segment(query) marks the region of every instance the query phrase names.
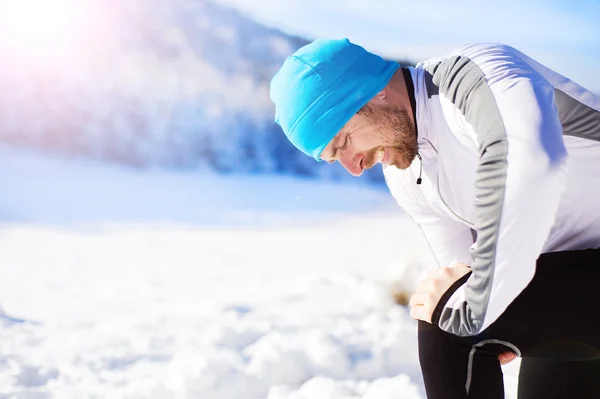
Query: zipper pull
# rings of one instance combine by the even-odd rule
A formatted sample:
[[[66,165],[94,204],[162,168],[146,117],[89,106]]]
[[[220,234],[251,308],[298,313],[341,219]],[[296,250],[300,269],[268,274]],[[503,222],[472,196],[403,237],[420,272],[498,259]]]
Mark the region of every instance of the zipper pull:
[[[423,167],[422,158],[418,152],[417,154],[418,159],[419,157],[420,163],[420,169],[419,176],[416,181],[416,184],[419,185],[422,183],[422,173]]]

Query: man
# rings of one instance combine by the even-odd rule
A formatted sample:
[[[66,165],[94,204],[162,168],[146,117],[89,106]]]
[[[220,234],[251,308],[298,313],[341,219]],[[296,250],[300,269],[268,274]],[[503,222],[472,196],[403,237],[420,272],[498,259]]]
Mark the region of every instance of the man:
[[[428,398],[504,398],[500,361],[504,362],[517,355],[523,357],[520,375],[519,394],[521,398],[600,398],[600,357],[600,323],[597,316],[600,298],[595,291],[600,279],[600,139],[600,98],[511,47],[497,44],[478,44],[460,47],[444,58],[419,63],[416,67],[403,68],[345,40],[317,40],[289,56],[271,83],[271,97],[276,106],[276,120],[294,146],[317,160],[338,161],[354,176],[382,162],[387,185],[399,204],[421,228],[441,268],[424,280],[411,299],[411,315],[419,321],[419,355]]]

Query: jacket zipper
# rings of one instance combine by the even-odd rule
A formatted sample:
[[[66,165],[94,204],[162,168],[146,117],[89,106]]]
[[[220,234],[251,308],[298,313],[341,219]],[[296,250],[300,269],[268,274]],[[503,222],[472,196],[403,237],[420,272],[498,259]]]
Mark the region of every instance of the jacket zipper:
[[[439,172],[436,177],[436,186],[437,192],[443,204],[447,209],[449,211],[457,218],[466,224],[471,228],[474,229],[474,224],[467,220],[461,216],[450,207],[442,196],[439,184]],[[427,139],[423,137],[423,140],[427,141],[431,146],[439,157],[439,154],[435,146]],[[421,163],[421,172],[422,170],[422,159],[419,153],[418,156]],[[417,184],[421,184],[421,179],[420,175],[418,181],[417,179]]]

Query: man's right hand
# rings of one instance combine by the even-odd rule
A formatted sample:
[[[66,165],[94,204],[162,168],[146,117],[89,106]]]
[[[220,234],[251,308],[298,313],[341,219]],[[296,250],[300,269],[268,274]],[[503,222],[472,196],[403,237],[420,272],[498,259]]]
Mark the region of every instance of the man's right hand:
[[[513,352],[506,352],[499,355],[498,356],[498,360],[500,361],[501,365],[505,365],[516,359],[517,355]]]

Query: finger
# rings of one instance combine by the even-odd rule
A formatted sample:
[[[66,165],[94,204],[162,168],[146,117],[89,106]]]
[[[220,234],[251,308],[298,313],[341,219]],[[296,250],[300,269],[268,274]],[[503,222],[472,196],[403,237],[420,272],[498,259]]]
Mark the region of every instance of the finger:
[[[505,360],[503,364],[507,364],[516,359],[517,357],[517,355],[511,352],[512,353],[507,354],[505,358]]]
[[[429,295],[425,292],[417,292],[411,296],[409,303],[411,307],[418,306],[426,305],[429,299]]]
[[[428,278],[422,282],[429,281],[443,280],[453,275],[453,270],[454,272],[455,267],[447,266],[443,266],[429,273]]]
[[[440,273],[442,269],[442,267],[441,267],[439,268],[438,268],[429,272],[425,280],[424,281],[432,279],[434,279],[439,276]]]
[[[431,312],[429,309],[429,307],[420,305],[421,306],[416,306],[411,308],[410,312],[410,316],[415,319],[424,321],[430,323],[431,323]]]
[[[507,352],[499,355],[498,356],[498,360],[500,361],[501,365],[505,365],[517,358],[516,354],[512,352]]]
[[[410,316],[415,319],[419,320],[422,310],[423,306],[422,305],[418,305],[418,306],[411,307],[410,312]]]
[[[417,292],[427,292],[434,291],[435,289],[435,284],[436,284],[434,279],[429,279],[425,280],[418,284],[416,291]]]

